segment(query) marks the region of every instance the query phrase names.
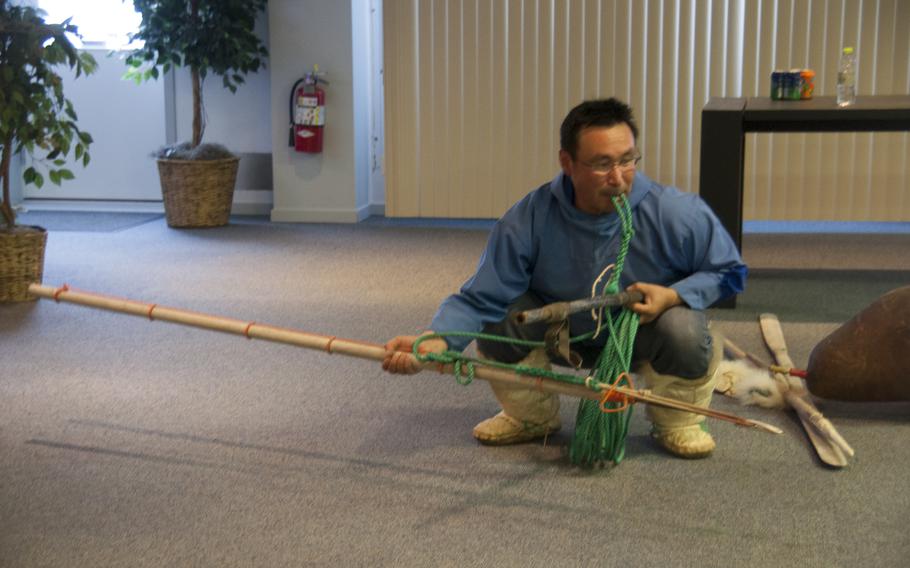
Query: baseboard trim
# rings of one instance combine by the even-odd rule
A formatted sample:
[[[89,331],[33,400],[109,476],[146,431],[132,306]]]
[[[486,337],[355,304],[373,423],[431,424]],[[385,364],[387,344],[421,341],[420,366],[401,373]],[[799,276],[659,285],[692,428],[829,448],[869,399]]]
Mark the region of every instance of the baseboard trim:
[[[122,213],[164,213],[163,203],[159,201],[136,201],[72,200],[44,199],[34,199],[30,198],[22,201],[20,205],[27,211],[91,212]]]
[[[114,200],[82,200],[38,199],[30,198],[22,201],[20,205],[26,210],[43,211],[107,212],[128,213],[164,213],[163,201],[157,200],[152,201]],[[231,213],[235,215],[244,215],[267,216],[272,212],[272,192],[267,190],[248,190],[236,189],[234,193]]]
[[[385,203],[372,203],[366,207],[367,213],[366,218],[371,216],[376,217],[385,217]]]
[[[275,222],[298,223],[358,223],[372,216],[383,216],[385,208],[383,204],[370,204],[354,209],[339,209],[317,208],[302,209],[294,208],[275,208],[271,210],[271,221]]]
[[[270,217],[272,222],[285,223],[356,223],[362,220],[361,214],[358,210],[340,209],[320,209],[316,208],[308,209],[282,208],[272,208]]]
[[[235,189],[232,204],[231,213],[235,215],[246,215],[267,216],[271,213],[273,204],[272,196],[274,192],[266,190],[257,190]]]

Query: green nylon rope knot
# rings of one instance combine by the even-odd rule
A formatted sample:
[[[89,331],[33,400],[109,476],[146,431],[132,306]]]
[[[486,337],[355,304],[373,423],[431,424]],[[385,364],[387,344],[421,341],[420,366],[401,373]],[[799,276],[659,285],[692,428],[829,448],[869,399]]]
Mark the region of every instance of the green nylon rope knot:
[[[475,364],[471,361],[463,361],[459,359],[454,362],[454,375],[457,383],[463,386],[467,386],[473,382],[475,374]],[[462,364],[467,368],[468,373],[466,378],[462,374]]]

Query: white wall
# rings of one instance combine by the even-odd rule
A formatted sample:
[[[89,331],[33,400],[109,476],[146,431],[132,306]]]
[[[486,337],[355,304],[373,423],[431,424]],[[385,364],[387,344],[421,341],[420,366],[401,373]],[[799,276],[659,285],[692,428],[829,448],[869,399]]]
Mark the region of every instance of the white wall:
[[[61,186],[52,185],[45,174],[45,185],[39,189],[32,185],[24,186],[23,193],[25,198],[129,200],[161,200],[160,184],[155,160],[149,155],[165,143],[165,118],[163,81],[138,84],[121,79],[127,66],[117,55],[109,56],[107,50],[89,50],[99,65],[93,75],[76,77],[74,73],[62,67],[57,70],[63,78],[65,96],[73,102],[80,129],[90,133],[94,141],[89,150],[91,159],[87,168],[72,160],[68,166],[75,176],[75,180],[63,181]]]
[[[354,159],[356,204],[369,204],[370,168],[370,103],[371,99],[370,92],[371,81],[370,74],[371,63],[370,56],[370,30],[371,26],[369,0],[351,0],[352,59],[352,77],[354,125]]]
[[[21,160],[18,155],[14,155],[10,161],[9,181],[10,195],[10,203],[14,206],[20,203],[23,199],[22,192],[22,177]]]
[[[383,0],[370,0],[370,53],[371,67],[369,71],[370,83],[368,92],[370,96],[370,189],[369,198],[373,214],[384,215],[385,211],[384,141],[384,90],[383,79],[384,75],[383,52]]]
[[[369,61],[368,42],[363,36],[368,35],[368,1],[332,2],[321,0],[270,0],[269,6],[272,148],[274,200],[271,220],[290,222],[322,221],[327,222],[357,222],[371,213],[368,200],[368,171],[369,149],[367,80],[362,75],[365,61]],[[298,153],[288,146],[288,97],[294,82],[315,65],[327,73],[326,100],[326,121],[323,152],[319,155]]]

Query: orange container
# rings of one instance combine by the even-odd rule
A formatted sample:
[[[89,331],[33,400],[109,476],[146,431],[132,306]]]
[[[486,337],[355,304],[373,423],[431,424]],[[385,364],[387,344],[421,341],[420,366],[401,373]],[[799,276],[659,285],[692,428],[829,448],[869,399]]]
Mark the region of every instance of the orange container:
[[[813,70],[809,69],[803,69],[800,74],[801,79],[800,96],[801,99],[812,99],[814,88],[814,80],[815,74]]]

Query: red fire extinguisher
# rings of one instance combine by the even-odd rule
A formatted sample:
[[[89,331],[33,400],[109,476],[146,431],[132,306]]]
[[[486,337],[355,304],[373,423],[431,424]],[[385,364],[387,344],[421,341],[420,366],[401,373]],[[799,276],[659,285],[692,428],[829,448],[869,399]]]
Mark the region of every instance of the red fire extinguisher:
[[[289,146],[293,146],[297,152],[314,153],[322,153],[323,145],[323,132],[325,124],[325,92],[318,84],[329,84],[321,77],[325,74],[318,71],[318,65],[314,65],[314,70],[306,75],[295,83],[291,91],[290,104],[290,123]]]

